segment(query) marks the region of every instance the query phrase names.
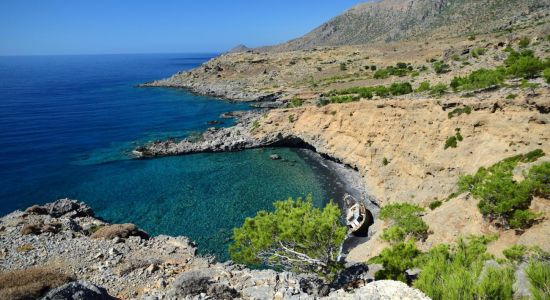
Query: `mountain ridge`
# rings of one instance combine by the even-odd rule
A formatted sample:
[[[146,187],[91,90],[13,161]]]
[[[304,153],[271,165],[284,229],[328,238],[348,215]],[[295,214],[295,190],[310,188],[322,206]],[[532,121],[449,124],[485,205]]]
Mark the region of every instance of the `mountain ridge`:
[[[462,0],[382,0],[371,2],[361,3],[326,22],[305,35],[282,44],[258,48],[259,51],[281,51],[304,50],[317,47],[330,46],[358,45],[381,41],[386,42],[404,40],[426,36],[433,38],[458,36],[472,34],[481,34],[490,32],[511,30],[515,26],[519,26],[528,19],[547,16],[550,8],[550,0],[539,1],[535,0],[490,0],[484,1]]]

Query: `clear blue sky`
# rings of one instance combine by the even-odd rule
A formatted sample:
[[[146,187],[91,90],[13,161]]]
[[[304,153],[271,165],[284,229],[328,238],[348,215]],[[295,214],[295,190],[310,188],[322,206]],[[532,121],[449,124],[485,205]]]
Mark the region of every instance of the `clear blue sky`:
[[[0,55],[69,54],[132,53],[189,52],[219,52],[227,50],[240,43],[253,47],[278,43],[303,35],[332,17],[362,1],[356,0],[204,0],[197,1],[189,0],[28,0],[0,0]]]

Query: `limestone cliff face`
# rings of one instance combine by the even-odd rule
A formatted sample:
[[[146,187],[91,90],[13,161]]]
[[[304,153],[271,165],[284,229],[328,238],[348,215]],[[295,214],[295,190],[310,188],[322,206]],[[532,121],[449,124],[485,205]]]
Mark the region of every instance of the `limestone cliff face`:
[[[423,204],[446,197],[455,190],[458,175],[476,172],[479,167],[490,165],[510,156],[539,148],[550,154],[550,131],[547,124],[549,116],[538,112],[535,103],[548,106],[549,98],[541,98],[528,105],[528,99],[509,101],[491,99],[483,100],[477,99],[463,100],[454,96],[446,100],[389,100],[367,101],[342,105],[329,105],[321,108],[311,107],[270,111],[257,132],[258,137],[275,130],[299,137],[315,147],[317,151],[336,158],[360,171],[371,194],[382,204],[404,201]],[[453,109],[447,107],[468,105],[474,108],[474,112],[449,119],[448,112]],[[465,139],[455,148],[444,149],[446,139],[454,134],[457,127]],[[390,164],[384,165],[384,157]],[[289,122],[290,114],[295,121]]]
[[[381,206],[395,202],[415,203],[425,207],[434,200],[443,199],[456,190],[457,181],[460,175],[474,173],[479,167],[491,165],[507,157],[537,149],[550,153],[550,119],[548,112],[550,101],[548,90],[544,89],[538,96],[527,94],[515,100],[505,100],[498,92],[488,96],[466,99],[454,95],[439,101],[432,99],[407,99],[364,101],[356,103],[270,111],[261,121],[260,128],[255,131],[256,136],[261,137],[277,132],[297,137],[316,148],[318,152],[331,156],[359,170],[369,193]],[[424,219],[431,229],[432,235],[419,247],[426,249],[441,243],[453,243],[461,236],[498,233],[501,237],[489,249],[496,255],[502,255],[502,250],[514,244],[537,245],[550,252],[550,223],[547,219],[523,233],[518,234],[512,230],[502,231],[492,227],[480,214],[475,200],[465,194],[433,211],[428,211]],[[364,261],[378,254],[387,245],[378,237],[386,224],[378,222],[373,229],[375,233],[372,239],[352,250],[348,257],[349,261]],[[458,127],[464,139],[456,148],[443,149],[447,138],[454,135]],[[550,214],[550,204],[547,199],[539,199],[533,202],[533,209],[546,215]],[[464,107],[466,104],[474,109],[472,113],[449,118],[447,113],[455,107]]]

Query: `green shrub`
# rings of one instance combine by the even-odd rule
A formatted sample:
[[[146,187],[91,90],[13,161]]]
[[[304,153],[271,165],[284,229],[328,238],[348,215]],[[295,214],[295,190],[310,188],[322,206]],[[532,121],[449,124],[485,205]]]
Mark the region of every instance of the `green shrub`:
[[[383,160],[383,162],[382,162],[384,166],[387,166],[389,164],[389,160],[388,159],[384,157]]]
[[[382,97],[386,97],[390,95],[390,93],[389,89],[383,86],[377,86],[373,88],[373,91],[377,96]]]
[[[439,200],[432,202],[429,204],[429,208],[432,210],[434,210],[439,207],[443,204],[443,202]]]
[[[374,75],[373,75],[375,79],[384,79],[388,78],[390,74],[389,74],[388,70],[384,69],[380,69],[375,72]]]
[[[525,50],[521,52],[517,52],[512,50],[505,62],[507,74],[508,74],[514,77],[518,77],[526,79],[534,78],[540,74],[543,70],[550,66],[549,60],[545,62],[534,56],[533,50]]]
[[[449,65],[439,61],[437,61],[432,64],[433,68],[436,73],[437,74],[441,74],[449,72]]]
[[[525,228],[531,225],[538,215],[528,211],[532,198],[533,194],[537,192],[537,187],[544,186],[544,181],[545,175],[538,175],[547,173],[548,166],[542,165],[527,176],[527,179],[520,182],[515,181],[513,177],[513,171],[520,162],[532,162],[545,155],[543,151],[539,149],[523,155],[519,155],[508,158],[488,168],[481,168],[473,175],[461,176],[459,179],[459,190],[462,192],[469,191],[473,197],[480,200],[478,206],[482,214],[492,220],[502,219],[509,225],[514,228]]]
[[[515,280],[514,269],[510,266],[491,267],[493,266],[487,268],[480,278],[477,289],[477,299],[513,299],[513,285]]]
[[[333,103],[344,103],[355,102],[360,100],[360,97],[351,95],[345,95],[341,96],[334,96],[330,97],[330,102]]]
[[[440,83],[438,84],[437,84],[431,88],[430,95],[439,97],[446,93],[447,89],[448,89],[447,85],[443,84],[444,83]]]
[[[418,288],[431,298],[435,300],[460,299],[499,299],[501,298],[484,298],[480,296],[484,295],[498,293],[509,292],[502,299],[512,299],[511,288],[514,276],[510,277],[509,269],[505,267],[499,267],[482,275],[484,261],[492,257],[486,253],[487,248],[486,244],[490,241],[486,238],[472,238],[468,243],[463,240],[459,240],[456,245],[452,248],[446,245],[440,245],[433,248],[419,259],[417,259],[417,264],[422,266],[422,271],[417,279],[414,283],[414,287]],[[503,276],[498,280],[494,280],[498,276]]]
[[[425,81],[421,83],[420,84],[416,91],[419,92],[423,92],[430,91],[431,89],[430,83],[429,81]]]
[[[530,40],[531,42],[530,38],[526,37],[524,37],[519,41],[518,46],[519,44],[519,48],[527,48],[530,44]]]
[[[472,57],[477,58],[480,56],[485,54],[486,53],[486,49],[484,48],[474,48],[471,53],[472,55]]]
[[[252,124],[251,131],[253,131],[259,128],[260,126],[260,124],[258,120],[254,120]]]
[[[457,137],[455,136],[452,136],[448,137],[445,143],[444,148],[445,150],[449,148],[457,148],[458,144]]]
[[[532,167],[529,171],[526,177],[529,182],[532,192],[537,195],[547,198],[550,197],[550,162],[543,162],[542,164]]]
[[[377,272],[375,275],[375,280],[385,280],[383,279],[396,280],[406,282],[405,271],[416,266],[415,261],[422,253],[417,249],[413,239],[406,242],[401,242],[391,246],[383,250],[380,255],[369,260],[369,264],[383,264],[384,269]]]
[[[550,297],[550,261],[542,261],[532,260],[529,264],[525,271],[527,275],[530,285],[530,290],[534,299],[539,300],[548,300]]]
[[[373,71],[376,71],[377,70],[377,66],[375,65],[373,65],[369,68]]]
[[[408,67],[407,63],[401,62],[399,62],[396,64],[397,68],[403,69],[407,69]]]
[[[389,90],[391,94],[395,96],[399,95],[403,95],[407,94],[412,93],[413,89],[412,90],[412,86],[409,82],[406,82],[402,83],[394,83],[390,85]]]
[[[324,209],[314,208],[313,200],[310,194],[304,201],[301,197],[296,200],[290,198],[285,201],[274,202],[275,212],[260,211],[254,218],[247,218],[242,226],[233,230],[233,242],[229,248],[230,257],[237,263],[258,266],[262,264],[303,273],[316,273],[323,277],[328,279],[332,278],[341,266],[337,261],[340,247],[344,240],[348,229],[340,224],[341,212],[338,206],[331,202]]]
[[[459,116],[463,114],[471,114],[472,110],[473,109],[469,106],[466,106],[462,108],[456,108],[450,112],[448,114],[448,118],[450,119],[456,116]]]
[[[293,107],[298,107],[302,106],[304,101],[296,96],[295,96],[291,99],[290,103],[292,108]]]
[[[392,204],[385,206],[381,209],[379,217],[383,220],[389,220],[394,224],[384,231],[381,237],[383,239],[390,242],[399,242],[403,241],[408,237],[422,240],[427,237],[428,229],[428,225],[422,220],[420,216],[424,209],[416,205],[405,203],[399,203],[395,204]]]
[[[519,262],[523,260],[527,253],[528,249],[525,245],[515,245],[511,247],[504,250],[503,251],[504,256],[509,260],[515,262]]]
[[[500,69],[496,70],[481,69],[473,72],[465,77],[454,77],[451,82],[451,86],[455,91],[464,90],[470,90],[486,88],[490,86],[502,84],[505,78],[504,72]]]
[[[506,99],[512,100],[517,98],[517,94],[511,94],[507,95]]]
[[[294,123],[295,119],[294,120],[294,115],[289,115],[288,118],[289,123]]]
[[[543,77],[546,81],[546,82],[550,84],[550,67],[546,67],[548,68],[544,69],[543,73]]]
[[[461,142],[461,140],[462,142],[464,138],[463,137],[461,134],[461,129],[459,128],[457,128],[455,129],[456,133],[456,137],[457,141]]]

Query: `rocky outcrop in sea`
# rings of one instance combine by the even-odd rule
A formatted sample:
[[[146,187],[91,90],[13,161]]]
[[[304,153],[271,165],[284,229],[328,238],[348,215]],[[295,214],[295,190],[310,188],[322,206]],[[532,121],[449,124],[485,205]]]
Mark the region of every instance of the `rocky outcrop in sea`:
[[[368,266],[353,267],[341,274],[337,284],[327,285],[315,277],[271,270],[252,270],[232,262],[218,263],[215,258],[196,255],[196,246],[185,237],[158,236],[150,237],[132,224],[109,224],[95,217],[93,210],[85,204],[74,200],[64,199],[41,206],[33,206],[24,211],[16,211],[0,219],[0,266],[3,271],[0,275],[0,281],[5,280],[14,271],[20,276],[30,276],[38,270],[49,269],[50,278],[37,279],[34,286],[46,280],[47,289],[39,291],[45,299],[110,299],[114,297],[122,299],[319,299],[325,297],[329,299],[427,299],[422,293],[401,283],[382,281],[376,282],[367,274]],[[0,285],[0,297],[14,298],[14,289],[31,289],[22,282],[20,287],[7,287]],[[64,280],[54,280],[55,274]]]

